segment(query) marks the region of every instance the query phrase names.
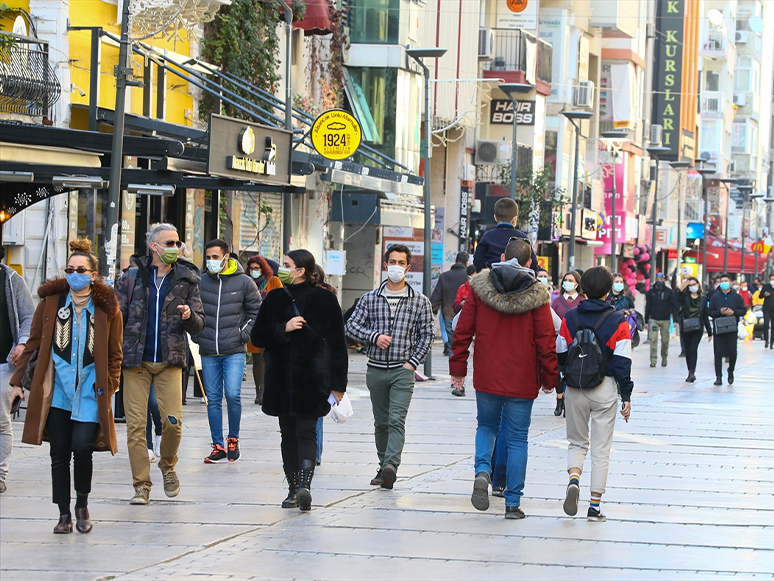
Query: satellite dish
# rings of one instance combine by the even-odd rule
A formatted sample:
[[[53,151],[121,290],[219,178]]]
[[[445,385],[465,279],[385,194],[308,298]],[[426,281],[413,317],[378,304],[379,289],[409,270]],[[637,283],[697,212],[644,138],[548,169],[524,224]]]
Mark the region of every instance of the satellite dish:
[[[763,19],[759,16],[751,16],[748,22],[748,26],[750,30],[757,33],[761,33],[763,29]]]
[[[25,20],[20,14],[15,20],[13,26],[12,33],[23,36],[28,36],[27,26]]]
[[[707,15],[709,22],[716,28],[720,28],[723,24],[725,19],[721,11],[715,8],[713,8],[708,11]]]

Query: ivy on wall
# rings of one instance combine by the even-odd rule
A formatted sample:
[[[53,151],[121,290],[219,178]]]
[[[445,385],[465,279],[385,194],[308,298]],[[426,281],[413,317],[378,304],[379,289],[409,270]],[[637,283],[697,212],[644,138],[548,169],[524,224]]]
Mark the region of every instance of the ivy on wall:
[[[206,61],[219,66],[225,71],[242,78],[270,93],[274,94],[281,79],[280,46],[277,26],[284,21],[284,13],[276,0],[233,0],[230,6],[224,6],[213,21],[205,25],[202,47],[202,57]],[[205,94],[200,101],[200,118],[207,119],[213,110],[214,98]],[[294,0],[292,6],[295,20],[302,19],[306,8],[303,1]],[[247,114],[223,102],[223,114],[244,119]],[[229,84],[229,89],[249,100],[256,99],[247,92]]]

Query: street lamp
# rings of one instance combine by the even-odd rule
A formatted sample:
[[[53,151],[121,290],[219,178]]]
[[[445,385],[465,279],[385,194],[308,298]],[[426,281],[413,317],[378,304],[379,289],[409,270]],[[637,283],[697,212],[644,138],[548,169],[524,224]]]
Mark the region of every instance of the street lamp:
[[[424,256],[423,279],[423,292],[429,298],[431,294],[431,263],[432,259],[431,246],[431,220],[430,159],[431,137],[430,112],[430,70],[424,63],[422,59],[428,58],[440,58],[446,53],[448,49],[434,47],[426,48],[412,48],[406,50],[407,55],[417,62],[422,69],[424,74],[425,107],[424,116],[425,133],[424,164]],[[428,378],[432,376],[432,358],[430,349],[424,364],[424,373]]]
[[[651,218],[652,222],[650,268],[650,281],[651,287],[655,284],[656,270],[656,230],[658,211],[658,189],[659,163],[661,156],[671,152],[670,148],[662,146],[651,146],[646,149],[650,157],[656,161],[655,171],[654,190]]]
[[[682,255],[681,250],[682,222],[682,203],[681,183],[678,183],[678,205],[677,209],[678,213],[677,218],[677,244],[678,266],[678,270],[680,267]],[[682,179],[682,175],[679,170],[691,168],[692,166],[691,161],[673,161],[669,163],[672,169],[678,170],[679,178]]]
[[[755,208],[755,228],[754,241],[755,241],[753,249],[755,258],[754,277],[758,275],[759,271],[759,253],[758,249],[759,225],[759,213],[757,209],[757,200],[764,198],[764,194],[760,192],[750,194],[749,198],[753,200],[753,204]]]
[[[725,227],[724,258],[723,271],[727,273],[728,255],[728,232],[730,192],[730,185],[738,183],[738,178],[721,178],[718,180],[726,186],[727,196],[725,218]]]
[[[573,184],[573,190],[571,204],[571,225],[569,259],[569,271],[575,270],[575,250],[576,228],[576,212],[578,188],[578,179],[580,150],[580,128],[576,121],[585,120],[590,119],[593,115],[591,111],[571,110],[561,112],[568,119],[575,129],[575,158]]]
[[[619,153],[619,148],[612,146],[613,168],[612,181],[611,216],[611,272],[616,273],[616,240],[617,218],[616,206],[617,202],[616,181],[616,172],[617,160]],[[628,132],[623,130],[614,130],[601,133],[602,137],[609,140],[628,141]]]
[[[513,109],[513,127],[512,150],[511,175],[510,197],[515,200],[516,175],[517,159],[517,134],[518,130],[517,117],[517,112],[518,102],[514,96],[530,93],[534,88],[532,85],[519,83],[504,83],[499,85],[500,90],[507,94],[512,103]]]
[[[742,215],[741,228],[741,252],[740,279],[745,279],[745,256],[746,252],[745,247],[745,211],[748,200],[754,186],[747,184],[741,184],[736,187],[743,193]]]
[[[704,225],[702,257],[703,273],[703,283],[706,289],[709,285],[709,276],[707,262],[707,250],[708,242],[709,220],[708,191],[708,184],[709,176],[716,173],[716,169],[702,167],[697,170],[702,177],[703,198],[704,212]],[[700,157],[697,161],[704,162]]]

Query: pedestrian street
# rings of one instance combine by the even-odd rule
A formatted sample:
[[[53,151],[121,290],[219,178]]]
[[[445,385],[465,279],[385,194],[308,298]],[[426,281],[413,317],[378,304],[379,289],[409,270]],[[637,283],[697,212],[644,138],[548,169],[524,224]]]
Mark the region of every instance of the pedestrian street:
[[[417,383],[407,422],[406,445],[394,491],[368,485],[376,469],[370,401],[365,385],[365,356],[350,351],[349,389],[356,415],[341,426],[325,420],[324,452],[312,484],[313,510],[309,513],[279,508],[287,490],[282,472],[277,420],[263,415],[255,403],[252,381],[243,384],[242,459],[234,464],[204,465],[211,444],[205,406],[188,394],[178,472],[182,489],[177,499],[165,498],[159,468],[150,466],[154,485],[148,506],[129,506],[132,489],[124,425],[117,424],[119,455],[96,454],[90,508],[94,529],[91,534],[52,535],[58,509],[51,502],[49,444],[37,448],[20,443],[22,422],[14,422],[14,445],[7,490],[0,498],[0,577],[4,581],[23,579],[647,579],[770,578],[774,577],[774,405],[771,395],[774,355],[759,342],[740,342],[735,385],[715,387],[711,344],[701,343],[695,384],[685,384],[685,360],[677,357],[680,345],[673,337],[668,368],[650,368],[647,343],[634,350],[632,416],[627,424],[618,416],[605,501],[606,523],[586,522],[584,509],[573,519],[561,510],[567,481],[564,421],[554,416],[555,395],[540,394],[533,411],[526,485],[521,505],[528,518],[518,521],[504,520],[504,500],[495,497],[488,512],[477,512],[471,504],[475,418],[475,391],[462,398],[451,397],[447,364],[438,342],[432,355],[436,381]],[[589,501],[589,459],[581,479],[581,508]]]

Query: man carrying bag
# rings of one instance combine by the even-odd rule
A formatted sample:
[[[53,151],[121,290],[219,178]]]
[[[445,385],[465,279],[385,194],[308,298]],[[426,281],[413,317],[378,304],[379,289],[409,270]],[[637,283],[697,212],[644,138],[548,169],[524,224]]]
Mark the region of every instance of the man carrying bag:
[[[714,385],[718,386],[722,385],[722,365],[724,356],[729,358],[728,373],[728,382],[731,386],[734,382],[734,372],[737,359],[737,331],[739,319],[745,315],[747,309],[741,296],[731,288],[732,282],[732,276],[726,272],[719,276],[719,288],[710,299],[707,314],[713,318],[714,334],[714,350],[716,381]]]

